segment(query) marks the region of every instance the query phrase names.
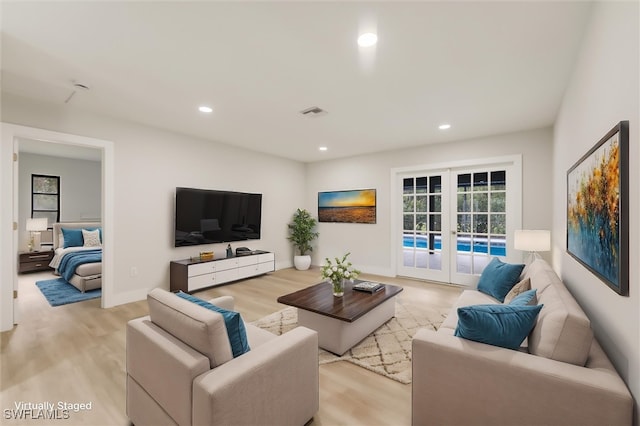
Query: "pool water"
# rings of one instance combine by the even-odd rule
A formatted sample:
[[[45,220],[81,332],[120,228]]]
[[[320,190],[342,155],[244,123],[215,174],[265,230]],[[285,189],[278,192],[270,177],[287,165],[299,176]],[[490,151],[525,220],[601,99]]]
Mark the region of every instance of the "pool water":
[[[411,236],[403,236],[403,247],[408,248],[414,248],[428,249],[428,241],[426,237],[422,236],[417,236],[414,244],[414,238]],[[489,255],[500,256],[506,256],[506,249],[504,241],[497,240],[499,242],[491,244]],[[488,253],[489,247],[488,243],[486,241],[478,240],[473,242],[473,252],[480,253]],[[459,240],[457,244],[457,251],[471,253],[471,244],[469,241]],[[440,250],[442,247],[440,238],[435,238],[433,249]]]

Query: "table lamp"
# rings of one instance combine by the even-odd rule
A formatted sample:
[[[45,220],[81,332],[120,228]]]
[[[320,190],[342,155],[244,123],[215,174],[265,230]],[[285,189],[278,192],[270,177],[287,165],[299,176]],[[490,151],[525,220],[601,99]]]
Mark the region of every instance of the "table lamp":
[[[550,231],[546,230],[516,230],[514,237],[514,247],[515,249],[529,252],[529,260],[533,261],[534,259],[539,258],[538,252],[550,251],[551,246]]]
[[[30,232],[29,251],[38,251],[41,249],[40,238],[40,232],[47,230],[48,226],[48,222],[47,218],[27,218],[26,225],[26,230]]]

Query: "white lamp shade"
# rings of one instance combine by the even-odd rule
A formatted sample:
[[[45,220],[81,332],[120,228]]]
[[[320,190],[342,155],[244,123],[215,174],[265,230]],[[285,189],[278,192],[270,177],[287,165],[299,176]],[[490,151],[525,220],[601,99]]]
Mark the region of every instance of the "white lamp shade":
[[[47,218],[27,218],[26,225],[26,230],[34,232],[47,230],[48,226],[48,222]]]
[[[539,252],[550,251],[550,231],[546,230],[516,230],[514,237],[514,249],[519,250],[533,252]]]

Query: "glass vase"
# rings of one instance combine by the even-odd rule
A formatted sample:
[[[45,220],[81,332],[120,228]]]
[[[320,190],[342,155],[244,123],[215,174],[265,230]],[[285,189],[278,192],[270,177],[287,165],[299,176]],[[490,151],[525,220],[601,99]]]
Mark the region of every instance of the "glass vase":
[[[337,280],[332,280],[333,292],[333,296],[338,297],[342,297],[344,293],[344,281],[343,279],[339,279]]]

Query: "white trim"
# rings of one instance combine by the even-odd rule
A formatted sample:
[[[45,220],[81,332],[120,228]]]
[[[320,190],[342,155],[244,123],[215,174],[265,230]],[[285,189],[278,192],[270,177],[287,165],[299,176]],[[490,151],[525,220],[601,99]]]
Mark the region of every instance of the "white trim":
[[[102,217],[104,244],[105,248],[103,258],[103,286],[101,304],[103,308],[115,306],[114,283],[114,191],[115,180],[114,175],[114,147],[112,141],[98,139],[2,122],[1,127],[0,166],[0,188],[3,194],[12,194],[10,205],[3,205],[0,215],[0,229],[10,231],[13,238],[1,238],[0,247],[0,331],[10,330],[14,324],[13,288],[17,285],[17,263],[16,258],[18,251],[18,231],[13,229],[13,222],[18,221],[17,210],[17,180],[13,176],[13,162],[14,144],[16,138],[34,139],[52,143],[84,146],[101,150],[102,162]]]

